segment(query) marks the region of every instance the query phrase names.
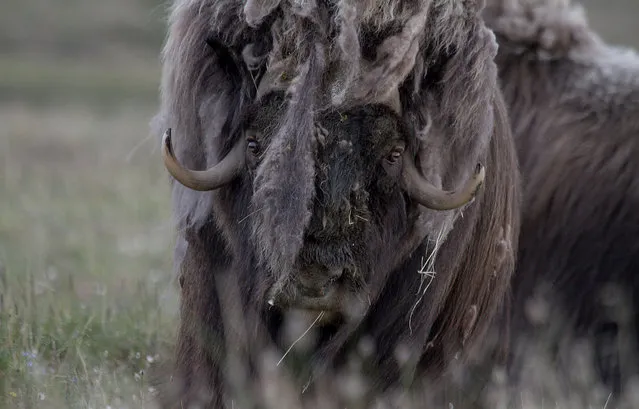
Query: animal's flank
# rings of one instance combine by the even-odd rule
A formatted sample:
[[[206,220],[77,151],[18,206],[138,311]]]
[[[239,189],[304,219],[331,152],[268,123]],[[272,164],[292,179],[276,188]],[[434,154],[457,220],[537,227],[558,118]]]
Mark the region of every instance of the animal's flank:
[[[545,0],[490,0],[484,13],[487,23],[495,31],[500,47],[497,61],[503,94],[507,104],[524,181],[523,208],[517,271],[514,276],[510,330],[513,337],[509,380],[522,386],[540,379],[529,379],[523,365],[536,344],[556,348],[556,355],[548,358],[560,365],[573,353],[575,342],[587,340],[593,347],[593,363],[601,380],[614,392],[614,401],[624,392],[625,382],[639,371],[634,364],[639,347],[639,334],[636,330],[636,320],[626,321],[617,312],[638,309],[639,291],[634,274],[639,268],[639,216],[635,210],[639,204],[639,55],[633,51],[609,45],[589,26],[584,10],[574,2]],[[568,390],[573,366],[568,362],[560,371]],[[634,355],[625,359],[618,342],[623,338]]]

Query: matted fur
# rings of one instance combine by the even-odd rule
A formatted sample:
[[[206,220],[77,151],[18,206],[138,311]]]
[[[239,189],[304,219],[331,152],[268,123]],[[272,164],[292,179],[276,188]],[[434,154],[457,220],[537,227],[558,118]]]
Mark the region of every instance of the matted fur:
[[[271,337],[272,324],[266,320],[265,288],[291,267],[303,245],[315,195],[313,118],[316,113],[384,101],[391,89],[400,87],[404,122],[410,127],[421,173],[437,186],[451,188],[468,179],[478,161],[486,166],[486,183],[474,201],[463,209],[436,212],[411,203],[408,233],[392,259],[379,260],[367,289],[371,305],[363,319],[343,326],[314,353],[308,366],[319,397],[324,383],[339,382],[332,370],[338,360],[343,362],[359,340],[371,337],[376,346],[369,389],[380,393],[425,372],[438,376],[465,346],[474,345],[484,332],[506,292],[514,264],[519,226],[519,183],[516,159],[503,100],[496,83],[495,38],[478,17],[483,1],[416,0],[410,1],[307,1],[288,3],[275,0],[176,0],[171,8],[168,35],[163,53],[162,106],[152,125],[158,135],[171,126],[175,154],[180,162],[191,169],[202,169],[218,162],[241,135],[243,116],[249,104],[271,89],[286,89],[291,97],[284,114],[274,126],[277,130],[250,186],[248,176],[214,192],[196,192],[172,182],[174,213],[181,239],[174,253],[182,287],[181,320],[171,386],[163,385],[162,407],[252,407],[240,398],[261,392],[253,388],[261,370],[285,372],[285,368],[261,367],[261,354],[274,348],[281,355],[287,345]],[[436,277],[429,286],[418,270],[428,267]],[[396,359],[398,348],[405,347],[409,354],[399,364]],[[429,256],[435,259],[427,266],[421,265]]]
[[[566,393],[580,383],[568,381],[584,375],[571,364],[561,367],[575,349],[578,338],[593,342],[595,369],[618,398],[624,382],[638,374],[637,356],[639,349],[636,314],[639,309],[639,205],[639,55],[632,51],[608,45],[589,27],[583,8],[568,1],[538,0],[490,0],[484,12],[487,23],[495,32],[501,49],[497,59],[503,91],[510,115],[524,182],[524,200],[518,264],[513,284],[512,345],[511,375],[519,375],[520,386],[537,385],[534,396],[552,406],[550,397],[544,395],[539,387],[540,379],[530,379],[533,370],[522,362],[534,365],[535,356],[528,342],[534,340],[539,348],[551,354],[563,372],[565,384],[543,384],[547,391],[558,387]],[[584,395],[583,406],[599,406]]]

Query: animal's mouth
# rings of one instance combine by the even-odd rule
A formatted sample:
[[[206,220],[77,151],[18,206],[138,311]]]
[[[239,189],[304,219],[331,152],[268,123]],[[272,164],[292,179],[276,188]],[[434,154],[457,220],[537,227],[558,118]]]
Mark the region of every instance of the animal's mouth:
[[[314,285],[307,282],[309,281],[299,280],[296,282],[296,286],[301,296],[314,299],[319,298],[325,298],[329,297],[335,293],[340,285],[340,278],[342,273],[339,273],[332,276],[322,285]]]
[[[339,295],[340,290],[338,286],[328,285],[320,289],[314,288],[300,287],[298,290],[298,294],[296,298],[288,301],[289,307],[299,308],[309,310],[324,311],[339,312],[341,309]]]
[[[285,309],[294,308],[313,310],[332,311],[339,310],[340,299],[339,294],[341,290],[340,288],[342,284],[338,278],[332,278],[322,285],[310,285],[303,280],[295,279],[291,279],[282,285],[278,283],[272,287],[269,293],[268,302],[270,305]]]
[[[268,305],[284,310],[296,309],[337,314],[347,317],[355,315],[359,316],[367,307],[358,295],[348,283],[349,278],[348,274],[339,274],[333,275],[320,285],[315,281],[296,278],[276,283],[268,293]]]

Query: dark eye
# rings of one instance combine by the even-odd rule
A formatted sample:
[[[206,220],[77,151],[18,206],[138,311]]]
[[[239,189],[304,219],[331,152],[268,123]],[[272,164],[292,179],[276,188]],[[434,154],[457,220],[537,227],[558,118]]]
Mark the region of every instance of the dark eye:
[[[247,139],[247,148],[249,152],[255,155],[259,154],[259,143],[254,136],[248,136]]]
[[[386,159],[387,161],[391,163],[395,163],[400,160],[404,151],[404,147],[395,147],[389,154]]]

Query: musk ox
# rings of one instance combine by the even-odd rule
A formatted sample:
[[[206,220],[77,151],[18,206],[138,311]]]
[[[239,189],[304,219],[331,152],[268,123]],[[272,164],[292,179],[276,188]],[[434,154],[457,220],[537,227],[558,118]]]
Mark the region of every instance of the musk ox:
[[[175,358],[165,380],[160,381],[160,403],[163,408],[299,407],[315,400],[331,407],[343,406],[360,389],[365,400],[409,385],[420,375],[437,378],[452,360],[481,337],[504,296],[512,273],[518,233],[519,189],[518,168],[504,103],[497,84],[495,37],[480,18],[483,1],[418,0],[412,1],[380,1],[176,0],[171,9],[163,62],[161,109],[153,123],[157,133],[164,132],[163,156],[170,175],[178,236],[174,255],[181,295],[180,320]],[[291,338],[291,328],[298,315],[308,319],[313,336],[302,328]]]
[[[487,25],[495,32],[499,46],[497,61],[502,91],[508,108],[520,164],[524,189],[518,259],[512,291],[510,375],[530,376],[539,361],[532,347],[549,352],[553,367],[569,359],[579,345],[591,345],[594,355],[592,362],[606,384],[618,395],[625,377],[638,374],[637,313],[639,306],[639,154],[639,56],[633,51],[607,45],[589,25],[583,8],[568,1],[550,0],[489,0],[483,14]],[[566,366],[565,380],[576,381],[563,385],[563,392],[580,387],[575,377],[583,378],[584,371],[575,370],[574,362]]]

